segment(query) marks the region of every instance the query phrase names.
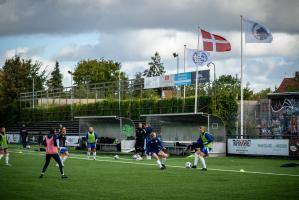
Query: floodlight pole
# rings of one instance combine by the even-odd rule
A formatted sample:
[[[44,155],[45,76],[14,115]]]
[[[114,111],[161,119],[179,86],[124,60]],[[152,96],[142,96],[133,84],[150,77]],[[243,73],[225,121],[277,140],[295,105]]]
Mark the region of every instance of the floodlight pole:
[[[72,71],[68,71],[68,72],[71,76],[71,117],[73,121],[73,72]]]
[[[34,103],[35,97],[34,98],[35,89],[35,85],[34,78],[32,75],[32,106],[34,109],[35,105],[35,101]]]

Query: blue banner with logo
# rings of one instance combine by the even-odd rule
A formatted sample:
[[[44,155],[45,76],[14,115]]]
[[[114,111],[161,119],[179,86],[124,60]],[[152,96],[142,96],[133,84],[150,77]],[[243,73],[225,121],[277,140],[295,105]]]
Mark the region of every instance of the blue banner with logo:
[[[175,74],[175,86],[187,85],[191,85],[191,80],[192,76],[191,72],[186,72],[188,73],[183,73]]]

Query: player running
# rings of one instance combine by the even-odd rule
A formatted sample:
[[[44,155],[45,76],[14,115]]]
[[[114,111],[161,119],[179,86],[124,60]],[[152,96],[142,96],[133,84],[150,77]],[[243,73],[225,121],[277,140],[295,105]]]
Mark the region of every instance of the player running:
[[[147,141],[146,150],[147,155],[150,155],[151,152],[152,158],[153,156],[156,160],[157,164],[161,170],[162,170],[166,169],[165,162],[166,164],[166,159],[170,156],[162,150],[166,149],[163,146],[161,141],[157,136],[155,132],[152,132],[150,135],[150,139]],[[160,158],[161,156],[161,160],[160,162]]]
[[[195,149],[195,154],[194,165],[193,164],[192,168],[197,168],[198,160],[200,160],[202,167],[202,171],[207,171],[207,169],[204,157],[208,156],[209,152],[212,148],[212,143],[214,139],[212,135],[207,132],[206,133],[206,129],[203,125],[199,127],[200,135],[199,139],[195,142],[192,143],[192,144]]]
[[[4,155],[5,157],[5,165],[7,166],[11,166],[11,164],[9,162],[9,158],[8,145],[8,141],[5,128],[3,127],[1,127],[0,132],[0,161]]]
[[[86,133],[87,149],[87,154],[88,160],[92,151],[93,154],[93,160],[96,160],[96,145],[98,138],[97,134],[94,131],[93,127],[89,127],[88,130],[87,135]]]
[[[50,162],[51,158],[52,158],[56,161],[59,166],[59,169],[61,174],[61,178],[68,178],[68,177],[64,175],[63,166],[61,162],[60,158],[58,154],[57,139],[58,139],[56,134],[55,133],[55,129],[50,129],[50,133],[45,137],[44,144],[46,147],[46,160],[42,170],[42,172],[39,178],[43,178],[43,177]]]

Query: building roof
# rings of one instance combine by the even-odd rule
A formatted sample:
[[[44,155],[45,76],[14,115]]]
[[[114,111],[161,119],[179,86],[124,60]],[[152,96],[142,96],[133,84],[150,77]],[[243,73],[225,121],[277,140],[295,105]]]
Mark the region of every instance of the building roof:
[[[298,92],[299,90],[299,83],[296,79],[295,77],[293,78],[284,78],[282,82],[279,87],[278,86],[277,92],[281,93],[282,92],[286,92],[289,90],[287,89],[294,88],[298,88]]]

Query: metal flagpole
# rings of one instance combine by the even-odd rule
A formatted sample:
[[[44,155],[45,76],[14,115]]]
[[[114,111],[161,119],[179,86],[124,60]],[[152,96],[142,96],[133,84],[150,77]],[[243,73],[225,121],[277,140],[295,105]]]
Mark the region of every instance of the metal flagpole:
[[[198,67],[199,67],[197,63],[196,68],[196,78],[195,82],[196,80],[195,89],[195,100],[194,113],[197,113],[197,105],[198,91]],[[198,27],[198,38],[197,51],[199,51],[199,36],[200,38],[199,34],[199,31],[200,27]]]
[[[184,46],[184,74],[186,71],[186,43]],[[186,91],[186,87],[184,84],[183,89],[184,100],[185,102]]]
[[[240,111],[240,125],[241,123],[240,132],[241,138],[243,138],[243,125],[244,127],[243,121],[244,115],[243,117],[244,112],[243,101],[243,17],[244,16],[240,15],[241,19],[241,78],[240,83],[241,81],[241,98],[240,105],[241,103],[240,108],[241,108]]]

